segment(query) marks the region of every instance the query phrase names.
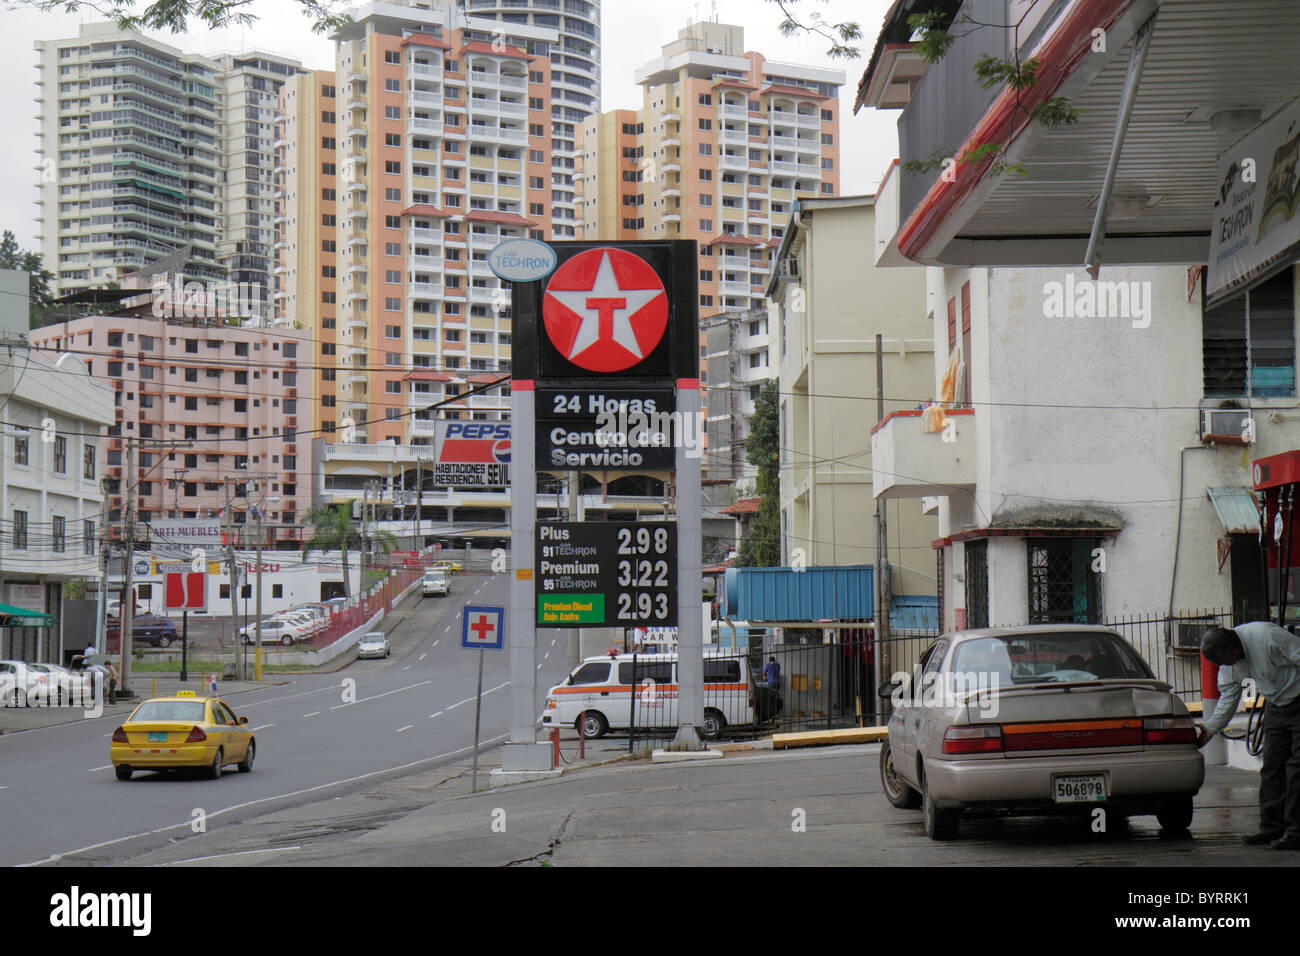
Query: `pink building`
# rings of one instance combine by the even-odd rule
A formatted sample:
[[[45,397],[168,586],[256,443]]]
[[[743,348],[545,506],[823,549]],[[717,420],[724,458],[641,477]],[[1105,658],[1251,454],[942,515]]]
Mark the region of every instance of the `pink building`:
[[[312,342],[308,332],[286,328],[246,328],[206,318],[165,318],[151,297],[137,309],[122,309],[123,314],[89,316],[35,329],[29,335],[33,348],[72,352],[84,359],[95,379],[109,383],[116,392],[116,422],[100,445],[110,537],[122,537],[122,511],[131,479],[126,475],[128,442],[138,441],[138,520],[218,517],[226,503],[226,477],[238,480],[232,510],[236,524],[246,524],[248,508],[264,498],[265,547],[296,548],[303,534],[298,522],[311,505]],[[243,544],[253,546],[251,522],[243,531]],[[241,487],[248,480],[258,487]],[[186,447],[167,447],[170,441]]]

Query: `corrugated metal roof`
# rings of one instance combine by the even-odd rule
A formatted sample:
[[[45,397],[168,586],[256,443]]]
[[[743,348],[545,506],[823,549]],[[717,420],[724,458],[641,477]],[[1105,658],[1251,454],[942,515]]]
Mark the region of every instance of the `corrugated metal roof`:
[[[739,620],[762,621],[869,620],[874,615],[874,569],[870,566],[795,568],[733,568],[737,575],[736,608],[728,616]]]
[[[1222,487],[1207,489],[1207,493],[1227,534],[1258,534],[1260,530],[1258,503],[1252,490],[1242,487]]]

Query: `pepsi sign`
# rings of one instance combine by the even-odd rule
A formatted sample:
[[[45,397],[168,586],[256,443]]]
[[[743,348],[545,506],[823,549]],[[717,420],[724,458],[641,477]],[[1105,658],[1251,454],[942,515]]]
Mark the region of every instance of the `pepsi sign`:
[[[511,457],[511,427],[509,422],[453,421],[438,421],[435,429],[434,484],[461,487],[503,487],[509,484],[509,465]]]

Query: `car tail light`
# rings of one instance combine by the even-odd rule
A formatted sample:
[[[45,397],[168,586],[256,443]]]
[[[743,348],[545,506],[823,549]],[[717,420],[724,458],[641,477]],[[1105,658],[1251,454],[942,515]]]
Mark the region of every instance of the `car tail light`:
[[[123,727],[120,726],[113,732],[111,740],[115,743],[129,743],[128,738]]]
[[[951,727],[945,732],[942,751],[946,754],[963,754],[997,752],[1003,751],[1003,744],[1001,727],[997,725],[983,725],[979,726],[963,726]]]
[[[1178,717],[1146,718],[1143,724],[1145,744],[1177,744],[1196,743],[1198,738],[1193,718],[1189,716]]]
[[[206,734],[199,726],[194,726],[184,742],[188,743],[203,742],[207,740]]]

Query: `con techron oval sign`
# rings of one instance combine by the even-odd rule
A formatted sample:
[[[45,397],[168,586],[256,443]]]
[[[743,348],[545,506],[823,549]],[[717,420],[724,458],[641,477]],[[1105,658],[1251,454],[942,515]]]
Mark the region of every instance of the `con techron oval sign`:
[[[557,262],[556,252],[546,243],[535,239],[517,238],[501,242],[489,253],[487,261],[494,274],[502,280],[514,282],[529,282],[543,279],[555,270]]]

